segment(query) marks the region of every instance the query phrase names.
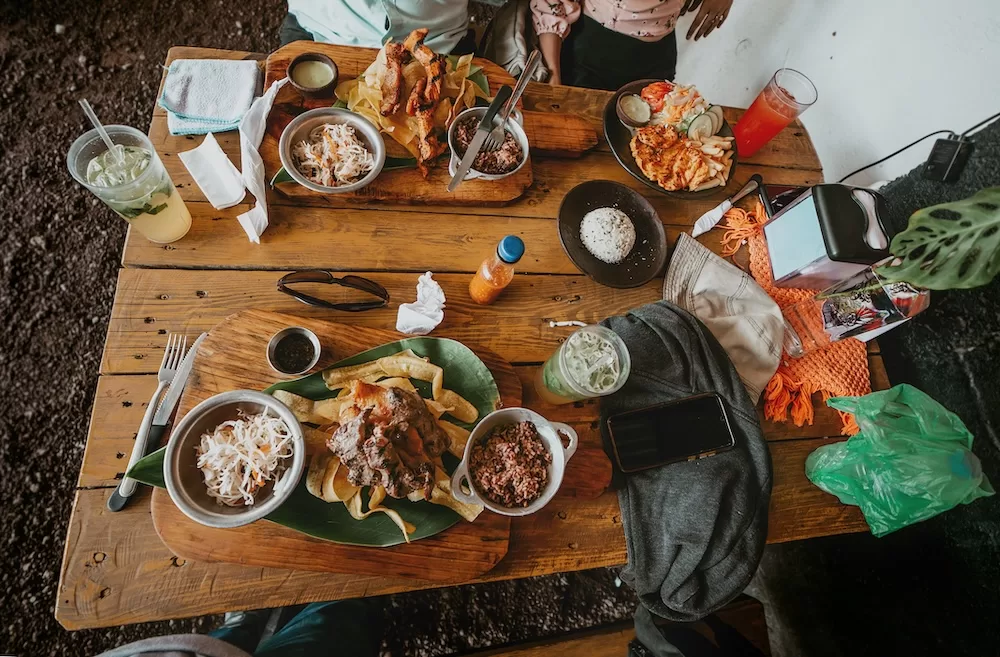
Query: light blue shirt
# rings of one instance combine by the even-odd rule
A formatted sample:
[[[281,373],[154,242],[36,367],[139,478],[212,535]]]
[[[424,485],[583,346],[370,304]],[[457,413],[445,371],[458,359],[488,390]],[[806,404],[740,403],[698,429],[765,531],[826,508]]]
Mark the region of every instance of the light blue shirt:
[[[413,29],[424,27],[430,29],[425,43],[436,52],[449,54],[467,31],[469,19],[468,0],[288,0],[289,11],[304,29],[312,33],[317,41],[346,45],[379,48],[390,38],[401,43]]]

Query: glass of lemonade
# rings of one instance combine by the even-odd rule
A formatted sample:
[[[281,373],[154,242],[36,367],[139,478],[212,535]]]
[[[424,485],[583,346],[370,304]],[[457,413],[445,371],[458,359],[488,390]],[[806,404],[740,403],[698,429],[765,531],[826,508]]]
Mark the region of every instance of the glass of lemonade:
[[[555,405],[612,394],[623,386],[629,376],[631,364],[629,353],[625,344],[617,334],[603,326],[591,325],[576,330],[541,367],[535,379],[535,390],[544,401]]]
[[[105,127],[118,153],[109,150],[96,129],[88,131],[74,142],[67,157],[68,168],[75,179],[93,193],[149,240],[156,243],[169,243],[181,239],[191,227],[191,216],[147,136],[138,130],[127,126],[110,125]]]

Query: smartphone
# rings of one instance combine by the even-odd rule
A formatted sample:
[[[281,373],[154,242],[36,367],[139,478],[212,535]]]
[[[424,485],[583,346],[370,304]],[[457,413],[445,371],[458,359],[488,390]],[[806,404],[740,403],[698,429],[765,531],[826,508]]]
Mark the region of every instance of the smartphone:
[[[703,458],[732,448],[736,444],[723,399],[718,393],[710,392],[645,408],[613,415],[607,419],[606,426],[617,464],[621,471],[630,473],[674,462]]]

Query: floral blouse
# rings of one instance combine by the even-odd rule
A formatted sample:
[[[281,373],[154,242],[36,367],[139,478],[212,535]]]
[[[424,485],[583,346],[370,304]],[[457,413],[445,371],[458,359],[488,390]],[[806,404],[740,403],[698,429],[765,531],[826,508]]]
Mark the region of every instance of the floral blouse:
[[[529,0],[535,29],[538,34],[553,33],[564,39],[569,32],[571,24],[579,19],[581,12],[609,29],[643,41],[657,41],[674,31],[684,0]]]

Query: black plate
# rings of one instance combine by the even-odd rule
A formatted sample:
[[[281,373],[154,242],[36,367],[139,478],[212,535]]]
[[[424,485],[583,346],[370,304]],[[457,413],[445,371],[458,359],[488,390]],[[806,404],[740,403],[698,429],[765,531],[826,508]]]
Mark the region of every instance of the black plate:
[[[619,97],[625,94],[639,94],[644,87],[654,82],[663,82],[659,79],[646,79],[629,83],[618,90],[605,107],[603,120],[605,135],[611,149],[621,166],[634,177],[656,191],[671,197],[686,199],[693,199],[714,196],[727,189],[725,185],[697,192],[683,191],[667,191],[644,175],[635,161],[630,148],[632,134],[618,117],[616,107]],[[734,132],[724,119],[722,126],[717,134],[724,137],[732,137]],[[733,177],[737,164],[737,158],[734,145],[733,165],[730,170],[727,184]]]
[[[558,222],[560,241],[565,252],[579,269],[600,284],[616,288],[631,288],[640,286],[660,275],[666,263],[667,249],[664,227],[652,205],[639,193],[624,185],[612,181],[596,180],[583,183],[573,188],[564,198],[559,209]],[[631,252],[620,264],[609,264],[597,258],[583,245],[580,235],[580,225],[584,216],[593,209],[612,207],[620,210],[629,216],[635,228],[636,240]]]

